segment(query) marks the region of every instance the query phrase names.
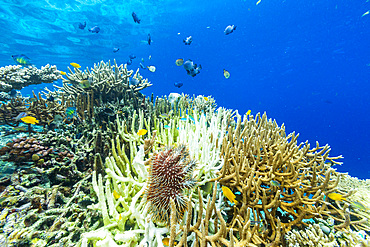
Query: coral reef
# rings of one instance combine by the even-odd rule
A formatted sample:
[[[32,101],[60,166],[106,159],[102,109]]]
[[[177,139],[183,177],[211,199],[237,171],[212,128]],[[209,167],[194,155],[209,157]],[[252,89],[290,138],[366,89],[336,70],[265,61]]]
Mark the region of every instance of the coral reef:
[[[36,84],[47,83],[51,83],[59,79],[62,79],[62,75],[60,73],[57,69],[55,65],[51,65],[47,64],[47,65],[43,66],[39,69],[33,66],[27,67],[23,67],[20,65],[11,65],[0,68],[0,91],[7,92],[11,91],[13,89],[21,89],[29,85]]]

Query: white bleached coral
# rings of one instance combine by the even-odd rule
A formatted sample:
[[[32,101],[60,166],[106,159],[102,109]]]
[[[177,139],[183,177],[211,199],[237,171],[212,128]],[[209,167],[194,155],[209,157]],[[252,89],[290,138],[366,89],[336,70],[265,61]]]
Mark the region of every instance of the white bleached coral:
[[[22,89],[22,88],[32,84],[51,83],[59,79],[62,79],[62,76],[55,65],[51,65],[47,64],[47,65],[43,66],[39,69],[33,66],[27,67],[23,67],[20,65],[11,65],[0,68],[0,91],[8,92],[14,89]]]

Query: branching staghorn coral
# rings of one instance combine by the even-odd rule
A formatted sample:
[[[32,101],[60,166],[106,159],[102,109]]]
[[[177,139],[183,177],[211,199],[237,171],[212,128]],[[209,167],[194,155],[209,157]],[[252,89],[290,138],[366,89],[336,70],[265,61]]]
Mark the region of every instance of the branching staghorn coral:
[[[11,65],[0,68],[0,91],[8,92],[14,89],[21,89],[29,85],[36,84],[47,83],[51,83],[59,79],[62,79],[62,75],[60,73],[57,69],[55,65],[51,65],[47,64],[48,65],[42,66],[40,70],[33,66],[25,67],[20,66],[22,65]]]
[[[236,128],[229,126],[228,134],[224,139],[222,145],[222,154],[225,162],[217,179],[221,185],[226,186],[235,192],[241,192],[241,198],[238,204],[234,206],[234,212],[231,220],[228,220],[228,226],[233,227],[235,232],[240,232],[246,222],[247,208],[252,208],[254,221],[263,222],[267,232],[258,235],[267,244],[273,242],[280,243],[279,236],[290,229],[293,225],[298,226],[306,223],[301,220],[321,216],[322,212],[326,207],[322,200],[324,192],[333,190],[337,186],[338,178],[331,176],[337,172],[331,167],[331,163],[339,163],[335,160],[342,157],[328,157],[330,149],[328,145],[321,147],[317,144],[316,148],[310,149],[308,142],[297,145],[297,136],[294,132],[286,137],[284,126],[278,127],[275,121],[269,120],[265,114],[261,117],[258,113],[255,118],[245,115],[243,122],[238,114]],[[277,225],[281,220],[281,228]]]
[[[79,94],[87,92],[92,92],[95,98],[96,98],[102,102],[106,102],[112,100],[132,97],[130,95],[135,95],[141,90],[152,85],[148,81],[148,79],[144,79],[139,73],[139,68],[135,73],[131,70],[127,70],[127,65],[121,64],[119,67],[114,59],[114,65],[111,65],[110,60],[106,63],[102,61],[100,63],[94,64],[94,67],[90,69],[88,68],[84,71],[79,70],[78,68],[74,68],[73,72],[69,67],[69,73],[65,76],[68,78],[63,80],[63,88],[56,87],[63,90],[68,96],[68,97],[77,98]],[[89,86],[85,88],[80,85],[85,80],[89,81]],[[129,82],[136,79],[137,83]]]

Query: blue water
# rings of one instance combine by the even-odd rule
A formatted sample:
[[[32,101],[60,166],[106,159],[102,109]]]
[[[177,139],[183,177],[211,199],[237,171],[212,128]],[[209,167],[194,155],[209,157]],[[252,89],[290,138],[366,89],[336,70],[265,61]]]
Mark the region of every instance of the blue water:
[[[369,84],[370,68],[370,15],[361,16],[370,9],[370,3],[365,0],[345,1],[262,0],[257,6],[255,1],[190,0],[186,1],[117,1],[67,1],[57,0],[11,1],[7,0],[0,5],[0,66],[15,64],[10,55],[25,53],[36,66],[40,67],[48,63],[57,65],[58,69],[65,71],[70,62],[77,62],[84,68],[93,66],[94,62],[116,59],[118,63],[125,63],[131,53],[137,56],[130,68],[136,70],[142,57],[145,65],[155,65],[158,70],[154,73],[141,69],[141,74],[152,82],[153,86],[144,90],[143,94],[167,95],[171,92],[212,95],[220,106],[236,109],[243,114],[250,108],[253,114],[257,112],[267,112],[268,117],[276,119],[279,124],[285,123],[287,132],[295,131],[300,133],[299,141],[309,141],[313,146],[317,140],[321,145],[330,144],[332,156],[344,155],[343,164],[338,170],[360,178],[370,178],[370,136],[369,132],[370,120]],[[177,58],[191,59],[204,69],[195,77],[188,76],[183,68],[174,65]],[[225,27],[232,24],[238,27],[230,36],[223,33]],[[48,85],[37,85],[22,90],[24,95]],[[194,43],[186,47],[181,40],[191,34]],[[97,35],[86,30],[96,25],[102,29]],[[141,24],[134,23],[131,14],[134,10],[141,20]],[[78,29],[78,22],[88,22],[85,30]],[[154,40],[150,46],[145,42],[149,32]],[[223,69],[227,69],[231,75],[229,79],[223,78]],[[179,89],[173,86],[173,82],[181,82],[185,85]],[[113,53],[113,47],[120,47],[119,52]]]

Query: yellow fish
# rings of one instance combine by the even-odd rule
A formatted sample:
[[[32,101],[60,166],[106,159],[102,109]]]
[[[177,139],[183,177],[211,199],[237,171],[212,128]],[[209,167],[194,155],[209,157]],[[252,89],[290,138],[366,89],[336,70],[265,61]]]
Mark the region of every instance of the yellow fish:
[[[236,197],[234,193],[227,187],[226,186],[222,186],[222,190],[225,197],[226,197],[233,203],[237,204],[237,202],[235,198]]]
[[[258,0],[256,3],[257,6],[261,1],[262,0]]]
[[[176,60],[176,65],[179,66],[183,65],[184,60],[181,58]]]
[[[71,65],[75,68],[80,68],[82,67],[78,64],[73,62],[69,64]]]
[[[230,77],[230,73],[226,70],[224,68],[223,73],[225,78],[228,79]]]
[[[40,123],[39,122],[35,117],[27,116],[20,119],[25,123],[30,124]]]
[[[141,136],[146,134],[147,132],[147,130],[145,129],[141,129],[137,132],[138,133],[136,134]]]
[[[147,67],[150,72],[155,72],[156,71],[156,67],[154,66],[147,66]]]
[[[114,198],[117,200],[121,197],[120,196],[116,190],[114,190],[113,193]]]
[[[169,246],[169,241],[171,240],[167,237],[165,238],[163,238],[162,241],[163,245],[168,246]],[[176,241],[174,241],[174,245],[175,245],[179,242]]]
[[[66,72],[62,71],[60,71],[60,74],[64,75],[68,74]]]
[[[347,201],[343,196],[337,193],[329,193],[327,196],[331,199],[337,201]]]
[[[208,97],[203,97],[205,101],[208,101],[209,100]]]
[[[252,110],[248,110],[246,114],[247,116],[250,115],[251,111]]]

